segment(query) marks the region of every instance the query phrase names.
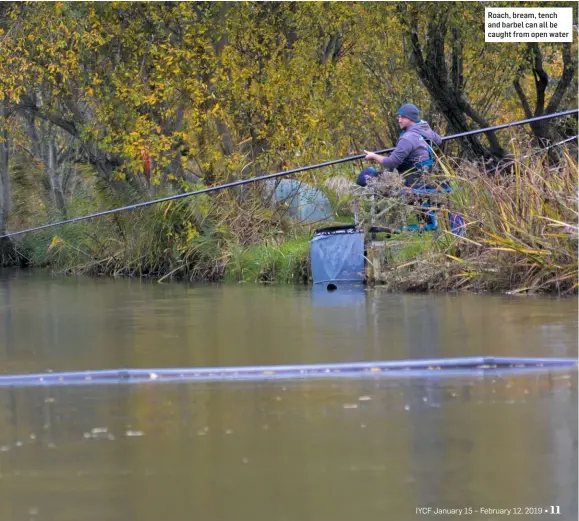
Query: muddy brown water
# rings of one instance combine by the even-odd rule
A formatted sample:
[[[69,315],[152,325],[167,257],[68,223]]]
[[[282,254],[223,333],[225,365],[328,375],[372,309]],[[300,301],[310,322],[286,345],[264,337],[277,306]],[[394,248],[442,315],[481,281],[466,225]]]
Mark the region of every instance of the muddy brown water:
[[[377,377],[230,382],[159,383],[0,388],[0,521],[99,521],[270,521],[336,521],[446,519],[500,520],[514,517],[518,507],[521,519],[577,519],[577,374],[576,369],[524,374],[391,379]],[[42,272],[4,271],[0,273],[0,374],[97,369],[268,365],[473,356],[577,356],[577,303],[575,299],[486,296],[394,295],[377,290],[328,293],[305,287],[165,284],[127,280],[52,277]],[[447,513],[435,516],[436,509],[472,509],[472,514]]]

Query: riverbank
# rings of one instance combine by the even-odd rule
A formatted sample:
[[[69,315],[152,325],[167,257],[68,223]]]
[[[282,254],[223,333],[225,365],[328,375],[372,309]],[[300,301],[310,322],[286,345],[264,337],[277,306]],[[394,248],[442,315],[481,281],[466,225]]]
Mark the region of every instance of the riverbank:
[[[454,189],[447,206],[465,218],[466,237],[457,237],[450,232],[447,222],[448,207],[439,209],[440,231],[423,233],[405,232],[384,240],[378,271],[372,274],[372,283],[385,286],[393,291],[438,291],[540,292],[564,294],[577,292],[577,164],[566,152],[556,166],[548,166],[545,157],[539,155],[516,161],[509,172],[482,174],[476,166],[464,163],[457,167],[442,159],[439,174],[449,180]],[[264,205],[257,193],[240,200],[236,194],[224,192],[212,198],[204,196],[182,201],[161,204],[154,208],[141,210],[28,235],[14,242],[21,261],[30,266],[47,266],[56,272],[108,276],[152,277],[163,281],[171,278],[195,281],[230,281],[258,283],[306,284],[311,281],[309,259],[310,241],[315,229],[324,225],[297,223],[287,216],[287,207],[283,205]],[[347,215],[353,196],[335,193],[329,194],[336,211]],[[88,200],[79,200],[79,205],[88,209]],[[400,212],[400,205],[390,204],[392,211]],[[385,198],[382,206],[387,206],[392,199]]]
[[[515,160],[511,170],[486,174],[471,165],[466,164],[454,169],[445,161],[441,162],[442,172],[455,188],[450,203],[451,209],[464,217],[466,224],[466,237],[457,237],[451,234],[446,223],[448,219],[441,218],[442,229],[433,240],[423,242],[423,248],[417,247],[417,255],[408,255],[408,249],[412,250],[412,240],[384,251],[401,249],[377,276],[377,280],[394,290],[429,291],[455,291],[460,290],[519,293],[524,292],[541,292],[559,294],[577,293],[578,282],[577,170],[577,162],[565,152],[556,166],[549,166],[546,157],[537,155]]]

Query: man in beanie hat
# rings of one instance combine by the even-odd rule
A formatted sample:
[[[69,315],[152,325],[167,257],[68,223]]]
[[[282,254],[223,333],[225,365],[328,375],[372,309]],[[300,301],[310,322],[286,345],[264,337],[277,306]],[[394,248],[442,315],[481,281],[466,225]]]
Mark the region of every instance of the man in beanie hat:
[[[441,144],[442,138],[432,130],[427,122],[421,120],[419,116],[420,110],[413,104],[403,104],[398,111],[398,122],[402,132],[395,149],[389,156],[382,156],[365,150],[366,155],[365,159],[376,161],[386,170],[397,169],[404,178],[405,185],[409,187],[423,188],[427,185],[421,179],[425,171],[431,172],[433,163],[433,157],[428,141],[432,142],[437,145]],[[366,180],[370,177],[379,176],[381,172],[377,172],[375,168],[370,167],[363,170],[359,176],[357,182],[360,186],[366,186]]]

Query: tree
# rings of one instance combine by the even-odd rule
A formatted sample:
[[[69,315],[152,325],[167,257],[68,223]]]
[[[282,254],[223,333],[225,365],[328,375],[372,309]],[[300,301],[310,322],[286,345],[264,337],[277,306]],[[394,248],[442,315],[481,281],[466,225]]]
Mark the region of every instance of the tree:
[[[464,7],[453,4],[438,3],[434,5],[405,5],[401,7],[402,18],[410,44],[410,49],[414,66],[420,79],[434,100],[437,107],[442,113],[455,133],[461,133],[470,130],[467,117],[483,128],[493,126],[465,97],[464,54],[466,31],[460,29],[459,20],[464,24],[464,17],[458,16],[464,13]],[[463,143],[476,156],[502,158],[506,154],[493,131],[486,133],[491,148],[484,147],[476,136],[464,138]],[[420,37],[426,24],[426,38]],[[447,53],[446,48],[450,48],[450,57]],[[450,70],[447,64],[450,60]]]
[[[9,97],[5,94],[0,92],[0,201],[0,235],[6,234],[7,226],[10,210],[11,197],[9,167],[10,139],[8,126],[11,113],[11,109]],[[0,267],[13,261],[15,254],[12,243],[9,238],[2,238],[0,241]],[[3,4],[0,8],[0,37],[3,32],[8,24],[7,19],[7,14],[8,6]]]
[[[525,54],[526,62],[520,65],[517,75],[512,82],[524,111],[526,119],[554,113],[558,110],[565,95],[571,84],[577,70],[577,63],[573,56],[570,43],[565,43],[560,46],[563,66],[560,76],[547,104],[547,90],[551,79],[544,66],[544,54],[539,44],[535,42],[527,43],[527,49]],[[531,123],[532,132],[540,146],[546,146],[553,141],[550,119]],[[525,69],[530,64],[533,77],[535,90],[535,105],[533,110],[521,82]],[[551,47],[551,55],[559,49]]]
[[[0,105],[0,235],[5,234],[7,229],[7,224],[10,213],[10,187],[9,166],[10,138],[8,130],[8,120],[10,113],[10,108],[8,99],[4,98]]]

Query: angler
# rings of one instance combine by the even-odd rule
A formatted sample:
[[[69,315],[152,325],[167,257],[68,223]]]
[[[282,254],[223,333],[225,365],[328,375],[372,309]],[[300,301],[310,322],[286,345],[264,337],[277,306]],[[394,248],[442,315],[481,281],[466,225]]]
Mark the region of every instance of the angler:
[[[393,152],[387,157],[371,152],[365,151],[366,155],[365,159],[375,161],[387,170],[397,169],[399,173],[403,176],[405,185],[414,188],[432,188],[425,178],[425,174],[432,172],[433,162],[433,154],[429,141],[439,146],[442,142],[442,138],[430,128],[428,122],[421,120],[419,116],[420,110],[413,104],[404,104],[398,111],[398,122],[402,132]],[[366,186],[366,182],[369,177],[379,176],[384,172],[377,172],[375,168],[371,167],[362,171],[356,183],[362,186]]]

